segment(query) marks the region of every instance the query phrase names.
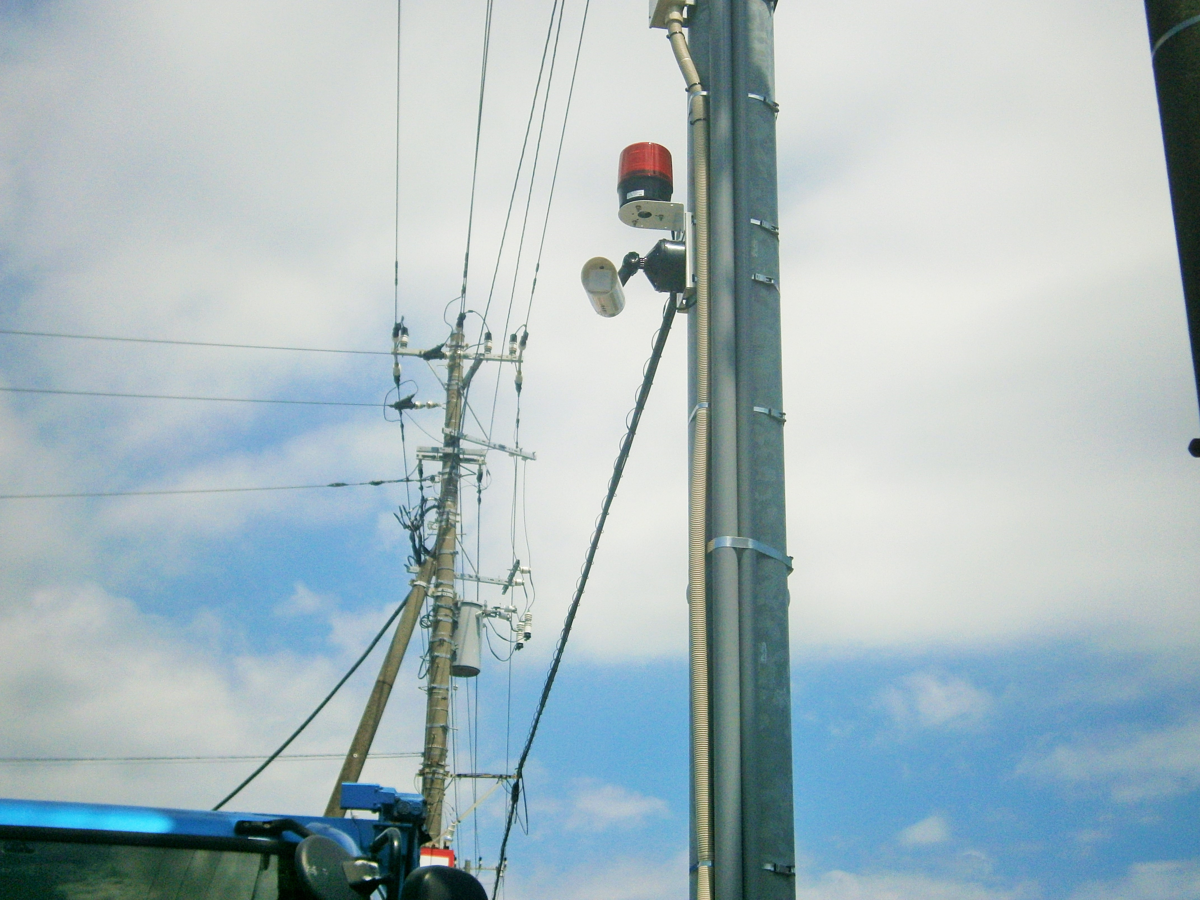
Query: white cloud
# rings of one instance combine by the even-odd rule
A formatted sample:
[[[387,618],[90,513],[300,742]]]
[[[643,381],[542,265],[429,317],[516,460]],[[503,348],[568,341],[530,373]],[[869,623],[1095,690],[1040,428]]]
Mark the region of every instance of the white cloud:
[[[300,722],[341,673],[341,660],[285,654],[265,655],[227,653],[228,645],[241,643],[226,626],[217,643],[207,638],[215,626],[210,616],[200,616],[196,628],[145,614],[132,603],[91,585],[47,589],[27,598],[9,596],[0,612],[0,703],[7,725],[0,740],[6,757],[188,756],[266,754]],[[254,762],[235,763],[15,765],[0,766],[0,795],[41,799],[66,799],[207,808],[249,772]],[[303,814],[322,810],[338,761],[281,761],[272,766],[233,803],[233,808],[281,809]],[[288,752],[337,752],[343,749],[361,708],[364,679],[334,701]],[[421,696],[415,691],[395,692],[389,713],[390,750],[419,745],[420,728],[412,726]],[[410,763],[385,765],[399,787],[408,783]]]
[[[889,872],[870,874],[857,874],[835,870],[819,876],[799,876],[796,894],[797,900],[1034,900],[1042,895],[1033,885],[1021,885],[1014,888],[997,888],[974,882],[944,879],[921,874]]]
[[[619,785],[586,781],[576,790],[572,799],[568,827],[600,832],[610,828],[635,828],[644,825],[647,820],[661,818],[667,815],[669,811],[666,803],[660,798],[644,795]]]
[[[928,847],[949,841],[951,834],[949,824],[943,815],[932,815],[905,828],[897,835],[897,839],[900,844],[907,847]]]
[[[1195,860],[1138,863],[1132,866],[1124,878],[1108,882],[1093,882],[1078,888],[1070,895],[1069,900],[1198,900],[1200,896],[1200,861]]]
[[[1018,768],[1018,773],[1049,780],[1070,786],[1106,790],[1117,802],[1137,802],[1179,795],[1200,788],[1200,716],[1162,728],[1125,731],[1113,736],[1083,738],[1071,743],[1063,743],[1044,753],[1030,755]]]
[[[974,686],[966,679],[956,676],[946,676],[931,672],[919,672],[905,677],[899,684],[887,687],[880,695],[880,703],[897,724],[906,727],[916,726],[928,728],[953,728],[974,725],[983,720],[993,707],[993,700],[987,692]]]
[[[296,581],[292,594],[285,600],[276,605],[275,612],[280,615],[286,616],[309,615],[326,610],[336,605],[336,598],[315,593],[302,582]]]
[[[599,864],[581,864],[561,869],[551,866],[540,866],[531,874],[522,867],[513,867],[506,878],[505,893],[514,900],[663,900],[667,898],[686,898],[688,890],[688,862],[686,854],[673,854],[664,856],[641,856],[627,855],[609,856]]]

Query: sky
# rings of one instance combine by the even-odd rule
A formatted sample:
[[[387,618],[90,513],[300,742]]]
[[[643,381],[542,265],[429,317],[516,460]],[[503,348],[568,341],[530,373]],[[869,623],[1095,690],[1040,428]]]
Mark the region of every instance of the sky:
[[[782,0],[775,15],[788,509],[797,894],[803,900],[1147,900],[1200,896],[1200,470],[1185,448],[1200,433],[1143,10],[1138,0],[984,3]],[[397,309],[420,348],[444,341],[461,290],[471,197],[485,2],[402,1],[398,233],[396,210],[396,4],[389,2],[10,2],[0,3],[0,330],[385,351]],[[0,502],[0,796],[208,808],[296,727],[364,649],[407,590],[406,537],[393,516],[414,488],[384,487]],[[597,318],[578,285],[582,262],[650,246],[615,217],[616,156],[634,140],[665,143],[682,172],[686,140],[683,84],[661,33],[648,31],[643,0],[591,4],[549,217],[545,211],[584,3],[567,0],[542,139],[520,158],[552,2],[494,1],[465,297],[496,333],[529,327],[518,433],[512,369],[484,368],[473,427],[538,454],[524,466],[492,452],[482,493],[466,487],[466,553],[484,574],[505,574],[515,557],[530,567],[534,640],[456,691],[456,767],[508,772],[520,747],[579,568],[662,307],[646,282],[631,282],[621,317]],[[531,762],[504,895],[512,900],[685,898],[687,890],[686,383],[682,329],[671,338]],[[260,487],[401,478],[416,446],[436,443],[441,411],[414,412],[401,428],[374,409],[0,393],[0,495]],[[392,387],[388,357],[0,336],[0,387],[380,403]],[[297,815],[321,812],[379,663],[377,652],[292,747],[230,806]],[[425,710],[413,651],[406,662],[363,779],[412,790]],[[495,793],[458,827],[458,854],[494,866],[504,805]],[[209,761],[33,763],[31,757],[209,757]],[[406,361],[406,390],[438,400],[435,372]],[[456,816],[489,788],[479,779],[456,787]]]

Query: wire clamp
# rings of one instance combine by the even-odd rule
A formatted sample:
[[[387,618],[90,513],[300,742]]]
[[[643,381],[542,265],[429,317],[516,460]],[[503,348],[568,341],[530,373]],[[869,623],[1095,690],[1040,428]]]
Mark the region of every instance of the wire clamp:
[[[753,273],[750,280],[774,287],[778,291],[779,289],[779,283],[777,279],[768,275],[760,273]]]
[[[749,538],[734,536],[722,536],[713,539],[707,543],[707,549],[710,553],[716,549],[723,548],[730,548],[746,550],[750,550],[781,562],[787,567],[789,574],[793,571],[793,558],[770,546]]]
[[[754,406],[753,411],[777,420],[781,423],[786,423],[786,415],[784,411],[762,406]]]
[[[763,229],[778,238],[780,233],[779,226],[756,218],[751,218],[750,223]]]
[[[1160,48],[1169,40],[1181,32],[1197,24],[1200,24],[1200,15],[1195,15],[1180,22],[1165,32],[1153,45],[1151,55],[1153,61]]]
[[[780,109],[779,104],[772,100],[766,96],[754,93],[748,93],[748,98],[762,103],[769,108],[776,117]]]
[[[693,421],[699,410],[704,409],[706,410],[710,408],[710,404],[706,401],[697,404],[692,410],[689,416],[689,423]]]
[[[713,860],[701,860],[689,867],[689,871],[695,872],[700,868],[713,868]]]

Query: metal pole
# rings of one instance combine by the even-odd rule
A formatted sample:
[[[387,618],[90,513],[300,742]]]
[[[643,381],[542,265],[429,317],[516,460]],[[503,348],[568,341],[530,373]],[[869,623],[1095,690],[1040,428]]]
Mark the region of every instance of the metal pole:
[[[1200,398],[1200,0],[1145,0],[1156,86],[1169,180],[1178,250],[1192,351],[1194,375]],[[1200,456],[1200,439],[1196,439],[1189,448],[1194,456]]]
[[[773,52],[773,8],[771,0],[699,0],[693,8],[688,39],[709,96],[711,462],[709,472],[709,564],[712,665],[712,715],[715,900],[789,900],[795,894],[790,725],[790,680],[787,617],[788,599],[783,460],[777,194]]]
[[[340,805],[341,787],[342,783],[358,781],[383,714],[425,600],[426,593],[433,571],[434,559],[428,558],[414,578],[394,635],[345,760],[334,786],[324,814],[327,817],[342,817],[345,811]]]
[[[429,651],[425,747],[421,772],[426,811],[425,829],[431,836],[441,835],[446,778],[453,638],[456,610],[455,588],[460,464],[459,452],[463,401],[463,318],[460,314],[455,330],[444,346],[448,369],[445,422],[442,452],[441,491],[439,509],[435,576],[431,594],[433,598],[432,622]]]

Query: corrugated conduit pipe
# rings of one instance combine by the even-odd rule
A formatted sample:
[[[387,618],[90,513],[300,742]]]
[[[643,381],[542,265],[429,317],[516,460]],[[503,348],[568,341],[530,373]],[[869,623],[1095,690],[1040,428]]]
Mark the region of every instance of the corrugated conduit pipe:
[[[696,900],[713,900],[713,851],[711,789],[712,783],[706,585],[707,490],[709,441],[709,321],[708,222],[708,148],[706,96],[686,41],[682,4],[673,7],[667,15],[668,38],[687,86],[689,123],[692,140],[695,274],[696,358],[695,407],[692,418],[692,452],[689,487],[689,578],[688,585],[690,656],[691,753],[694,782],[696,861]]]

